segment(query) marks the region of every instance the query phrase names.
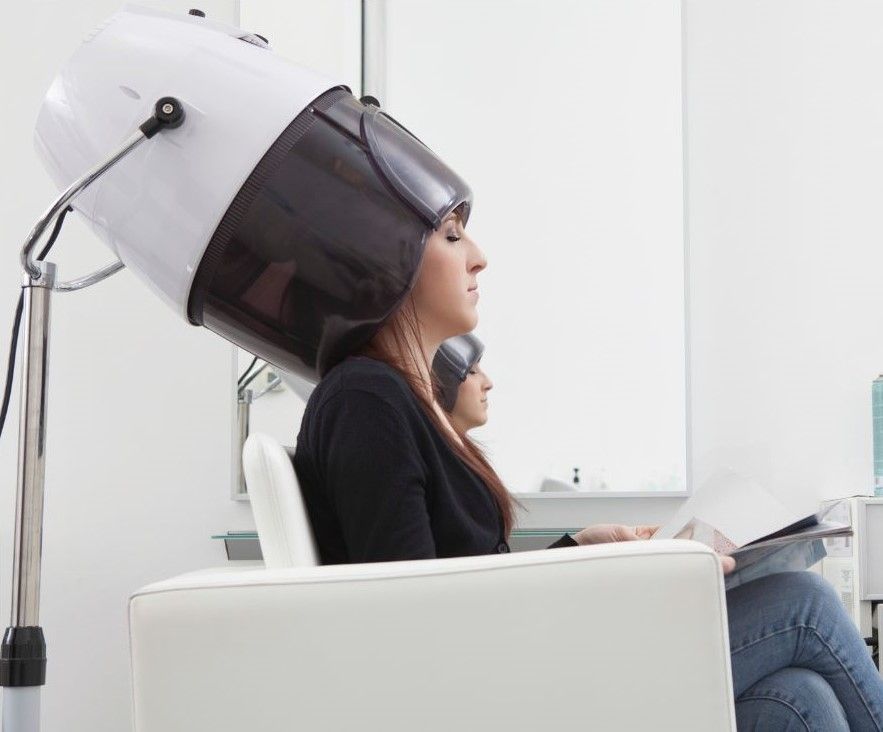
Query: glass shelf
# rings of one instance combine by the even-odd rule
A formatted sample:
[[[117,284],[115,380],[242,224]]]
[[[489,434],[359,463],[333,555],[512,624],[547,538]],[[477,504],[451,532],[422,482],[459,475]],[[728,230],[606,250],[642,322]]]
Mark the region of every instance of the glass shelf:
[[[256,531],[230,531],[223,534],[211,535],[212,540],[224,541],[225,548],[228,560],[261,560],[262,556]],[[581,529],[575,528],[536,528],[534,529],[516,529],[512,531],[510,538],[514,551],[545,548],[545,543],[541,539],[557,539],[566,533],[575,533]]]
[[[516,537],[553,537],[557,538],[566,533],[573,533],[578,532],[581,528],[542,528],[540,529],[516,529],[511,532],[511,536]],[[223,534],[212,535],[211,539],[215,540],[234,541],[257,541],[257,531],[236,531]]]

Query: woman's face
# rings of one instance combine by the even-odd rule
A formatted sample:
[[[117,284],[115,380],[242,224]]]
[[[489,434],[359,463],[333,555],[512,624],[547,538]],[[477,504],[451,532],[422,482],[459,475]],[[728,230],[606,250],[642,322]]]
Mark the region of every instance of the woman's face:
[[[488,393],[493,387],[493,382],[477,363],[459,387],[457,400],[451,413],[452,420],[456,428],[462,433],[486,423],[488,418]]]
[[[458,214],[452,213],[443,222],[439,229],[432,232],[428,238],[421,268],[412,293],[412,297],[424,339],[436,345],[450,337],[467,333],[475,328],[478,321],[477,304],[479,300],[477,274],[486,267],[486,259],[482,251],[467,235]]]

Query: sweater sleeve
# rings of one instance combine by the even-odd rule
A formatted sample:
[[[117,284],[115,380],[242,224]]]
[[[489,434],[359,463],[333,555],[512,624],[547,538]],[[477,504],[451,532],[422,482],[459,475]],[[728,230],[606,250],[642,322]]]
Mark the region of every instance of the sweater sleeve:
[[[368,391],[347,389],[324,404],[319,433],[319,454],[323,457],[321,469],[338,517],[349,556],[352,562],[390,561],[431,558],[437,556],[426,503],[426,470],[408,423],[387,400]]]

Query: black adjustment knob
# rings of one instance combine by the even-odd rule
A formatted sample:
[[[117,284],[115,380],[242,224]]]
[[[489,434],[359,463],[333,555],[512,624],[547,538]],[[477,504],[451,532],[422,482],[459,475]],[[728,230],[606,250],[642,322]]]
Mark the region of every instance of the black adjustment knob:
[[[139,126],[140,131],[149,139],[153,137],[156,133],[165,128],[177,128],[183,123],[185,116],[183,105],[175,98],[168,96],[160,99],[156,102],[154,115]]]
[[[168,128],[175,128],[181,125],[184,120],[184,109],[181,103],[175,97],[163,97],[156,102],[155,109],[155,115],[158,121]]]
[[[188,12],[189,15],[201,17],[206,17],[206,15],[204,11],[197,9],[190,9]]]
[[[360,102],[366,106],[373,105],[379,108],[380,104],[379,100],[375,97],[370,95],[365,95],[360,98]]]

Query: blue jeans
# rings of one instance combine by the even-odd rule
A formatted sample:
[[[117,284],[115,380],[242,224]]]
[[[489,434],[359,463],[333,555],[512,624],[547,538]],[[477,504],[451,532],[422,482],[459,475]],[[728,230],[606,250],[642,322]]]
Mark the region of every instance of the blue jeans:
[[[732,669],[738,730],[823,732],[883,730],[883,681],[871,658],[867,647],[831,585],[817,574],[803,571],[769,575],[747,583],[727,592]]]

